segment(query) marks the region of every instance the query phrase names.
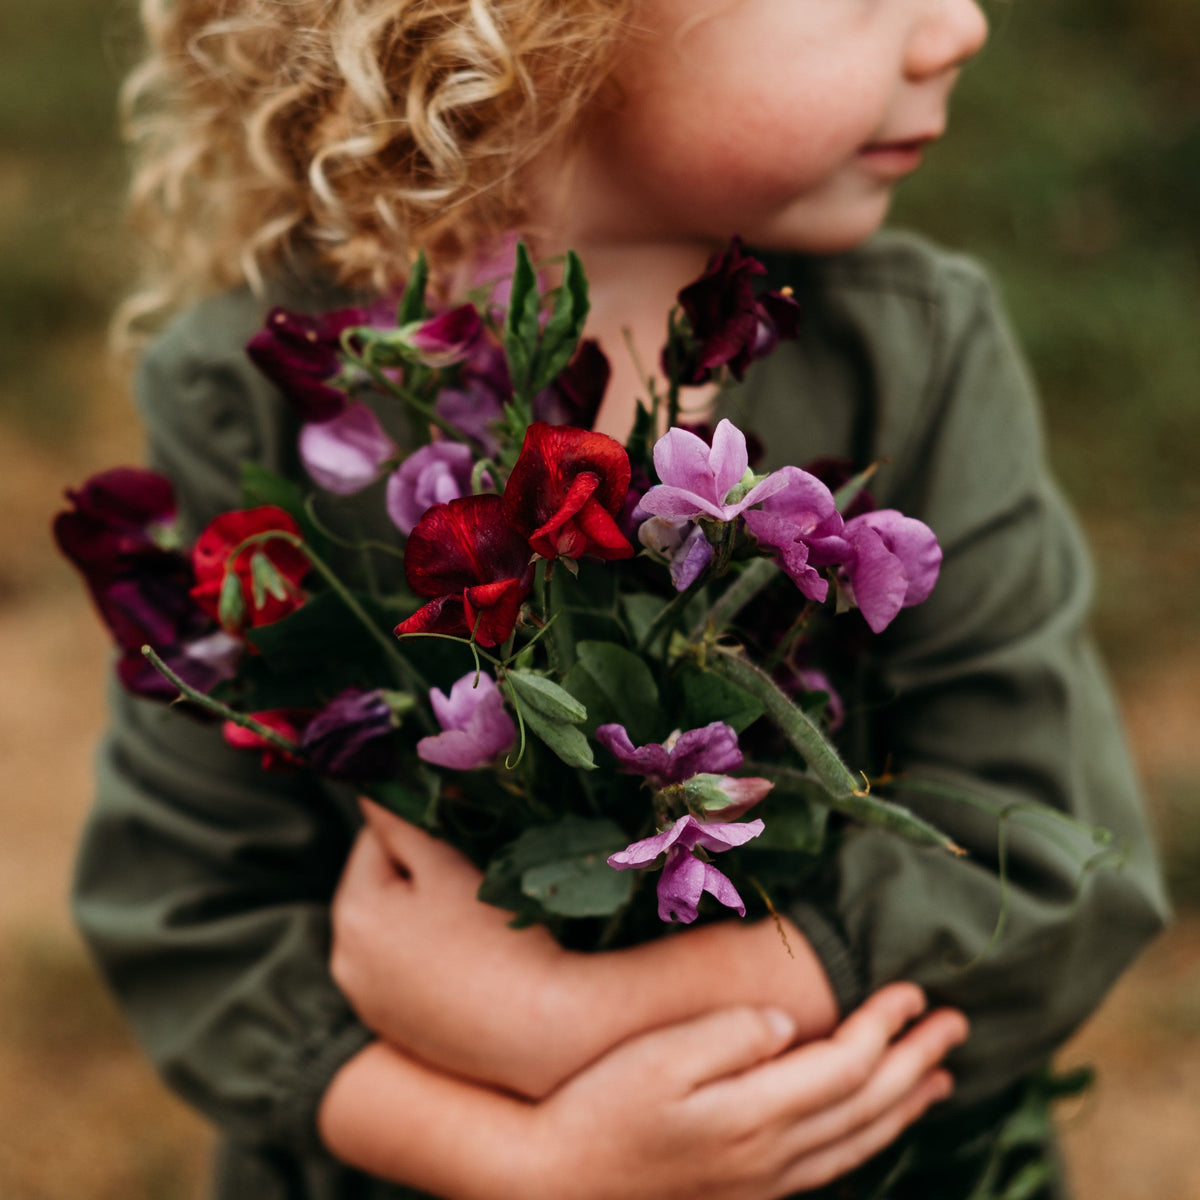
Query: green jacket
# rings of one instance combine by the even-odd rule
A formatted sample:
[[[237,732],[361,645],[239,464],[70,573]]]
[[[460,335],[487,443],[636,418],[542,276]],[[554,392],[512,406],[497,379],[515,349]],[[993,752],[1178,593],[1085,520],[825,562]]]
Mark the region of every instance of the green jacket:
[[[960,860],[869,830],[848,839],[822,893],[793,911],[826,966],[844,1011],[887,980],[910,979],[970,1014],[973,1035],[951,1063],[959,1081],[946,1129],[995,1126],[1021,1080],[1039,1067],[1097,1005],[1111,983],[1163,923],[1168,909],[1114,706],[1083,628],[1089,601],[1090,571],[1075,527],[1047,474],[1032,387],[987,279],[973,263],[894,233],[836,259],[769,259],[774,284],[791,283],[804,310],[802,337],[752,369],[729,413],[764,437],[770,467],[829,454],[885,463],[871,487],[880,503],[928,522],[946,551],[940,582],[927,604],[905,611],[873,646],[863,685],[879,702],[854,734],[851,763],[877,762],[884,746],[909,779],[969,792],[1003,806],[1038,801],[1112,832],[1129,846],[1123,866],[1079,875],[1080,856],[1063,848],[1061,828],[1044,820],[1009,819],[1002,888],[995,816],[937,793],[907,793],[907,801],[972,852]],[[223,1130],[217,1193],[225,1200],[379,1200],[408,1193],[350,1173],[324,1154],[314,1131],[315,1108],[332,1073],[371,1038],[329,978],[329,900],[359,820],[350,796],[303,780],[261,774],[254,756],[225,748],[217,730],[113,689],[111,727],[99,755],[97,800],[82,843],[74,894],[76,918],[147,1051],[168,1083]],[[153,465],[174,478],[186,523],[194,530],[238,501],[238,461],[249,458],[295,473],[295,425],[282,399],[248,361],[242,347],[262,321],[267,305],[243,291],[214,298],[185,313],[147,351],[136,383]],[[291,284],[273,299],[315,310],[335,301]],[[963,1181],[926,1186],[924,1194],[949,1200],[969,1190]]]

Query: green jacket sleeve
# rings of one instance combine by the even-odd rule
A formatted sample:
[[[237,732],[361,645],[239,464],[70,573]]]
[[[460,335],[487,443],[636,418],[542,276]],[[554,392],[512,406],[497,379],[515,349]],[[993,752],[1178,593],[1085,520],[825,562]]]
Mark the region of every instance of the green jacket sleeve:
[[[317,1148],[314,1120],[317,1104],[334,1071],[369,1040],[328,973],[329,902],[353,832],[353,817],[335,796],[297,777],[263,775],[254,756],[226,748],[216,725],[202,725],[163,706],[134,699],[113,685],[110,728],[99,752],[97,796],[80,851],[74,891],[75,917],[145,1048],[168,1083],[236,1140],[306,1153]],[[240,352],[250,305],[225,301],[190,313],[151,348],[141,367],[136,392],[148,428],[150,463],[173,478],[189,533],[238,501],[237,464],[244,457],[279,465],[279,416],[272,391],[258,380]],[[230,352],[214,356],[204,346],[227,344]]]
[[[829,440],[815,452],[852,452],[855,429],[864,430],[863,458],[890,460],[878,477],[877,499],[931,525],[945,550],[941,578],[926,604],[905,611],[874,644],[874,695],[865,737],[850,754],[871,757],[877,770],[888,754],[907,784],[901,798],[970,851],[962,858],[921,850],[877,830],[850,834],[839,854],[824,916],[809,904],[798,912],[847,1007],[884,982],[903,978],[920,982],[934,1000],[959,1006],[970,1016],[973,1034],[954,1060],[959,1106],[992,1096],[1045,1060],[1100,1002],[1108,986],[1165,921],[1167,905],[1113,701],[1084,629],[1092,580],[1078,533],[1047,473],[1033,391],[989,283],[972,263],[902,245],[838,265],[821,283],[829,326],[814,333],[823,345],[860,346],[838,360],[857,364],[859,383],[840,390],[842,405],[818,398],[812,430]],[[1112,833],[1126,853],[1122,866],[1080,870],[1095,845],[1060,821],[1021,814],[999,822],[995,813],[1033,802]],[[980,799],[990,812],[944,794],[946,790]],[[810,382],[835,379],[833,367],[813,369]]]

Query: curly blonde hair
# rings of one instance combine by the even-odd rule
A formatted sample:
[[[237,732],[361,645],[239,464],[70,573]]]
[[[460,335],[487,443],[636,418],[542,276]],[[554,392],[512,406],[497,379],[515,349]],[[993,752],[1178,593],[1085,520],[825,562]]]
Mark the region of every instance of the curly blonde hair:
[[[340,285],[385,290],[400,281],[420,248],[450,260],[523,219],[519,170],[545,148],[565,139],[608,77],[634,0],[141,0],[147,55],[126,81],[121,103],[135,158],[130,197],[131,217],[151,255],[143,283],[116,314],[116,327],[127,332],[207,292],[245,283],[259,291],[274,267],[298,254],[312,254]]]

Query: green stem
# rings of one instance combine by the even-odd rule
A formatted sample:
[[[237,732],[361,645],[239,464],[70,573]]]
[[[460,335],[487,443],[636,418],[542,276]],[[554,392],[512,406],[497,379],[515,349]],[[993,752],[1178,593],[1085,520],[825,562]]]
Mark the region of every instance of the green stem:
[[[691,633],[692,640],[697,640],[711,630],[713,634],[720,634],[746,605],[777,577],[779,572],[775,562],[768,558],[759,558],[750,563],[725,590],[709,609],[702,622],[698,623]]]
[[[386,392],[406,405],[424,421],[435,426],[447,436],[461,442],[466,442],[474,446],[475,442],[438,413],[436,409],[422,403],[407,389],[399,387],[379,368],[360,358],[355,358],[355,364],[365,371],[377,385]]]
[[[957,855],[965,853],[952,839],[905,807],[876,797],[861,789],[841,794],[829,793],[812,773],[799,769],[747,761],[743,767],[752,774],[771,780],[784,791],[798,792],[816,803],[843,813],[861,823],[879,827],[919,846],[944,850]]]
[[[278,749],[298,757],[301,752],[300,746],[276,731],[245,714],[240,713],[199,691],[180,678],[149,645],[142,645],[141,652],[154,668],[175,687],[185,697],[199,707],[252,732]]]
[[[702,577],[696,580],[686,589],[675,596],[655,617],[638,646],[638,653],[643,656],[649,654],[662,634],[706,583]]]
[[[717,672],[761,701],[769,717],[806,762],[810,771],[833,798],[862,793],[861,781],[851,772],[835,749],[812,720],[785,695],[765,672],[749,661],[737,650],[728,649],[718,645],[713,648],[707,663]]]

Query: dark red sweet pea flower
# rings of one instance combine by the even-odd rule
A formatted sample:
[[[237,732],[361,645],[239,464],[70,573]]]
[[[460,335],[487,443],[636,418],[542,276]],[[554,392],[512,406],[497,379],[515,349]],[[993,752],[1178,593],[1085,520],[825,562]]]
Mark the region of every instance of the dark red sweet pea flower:
[[[269,313],[263,328],[247,343],[246,350],[252,361],[293,402],[302,421],[326,421],[340,414],[346,405],[345,393],[327,383],[341,372],[342,365],[339,353],[341,335],[345,329],[369,323],[369,310],[357,307],[310,315],[276,307]]]
[[[537,421],[528,428],[523,445],[505,488],[503,502],[513,524],[525,534],[534,553],[549,560],[560,557],[576,559],[586,554],[608,561],[630,557],[635,551],[617,524],[629,491],[631,468],[627,452],[616,440],[605,435],[568,426],[554,426]]]
[[[418,595],[432,600],[395,628],[396,635],[428,632],[475,638],[485,648],[508,639],[533,582],[529,542],[510,520],[502,497],[492,494],[463,497],[429,508],[410,534],[405,551],[405,573],[410,589]]]
[[[265,771],[288,771],[304,765],[301,758],[279,748],[255,732],[231,721],[226,721],[222,727],[222,734],[226,743],[235,749],[262,750],[261,765]],[[312,709],[294,708],[260,711],[249,715],[256,721],[298,745],[306,725],[314,715]]]
[[[563,424],[589,430],[593,427],[611,377],[611,365],[596,339],[587,339],[582,341],[567,366],[551,384],[533,399],[533,412],[535,419],[554,424]]]
[[[740,238],[734,237],[726,250],[711,257],[703,275],[678,293],[678,301],[690,325],[692,344],[676,337],[673,343],[678,360],[677,371],[681,382],[694,386],[709,381],[716,370],[726,365],[737,380],[741,380],[752,360],[767,356],[781,339],[793,339],[797,336],[799,307],[787,292],[770,292],[757,297],[753,284],[754,278],[766,274],[766,268],[756,259],[746,254]],[[670,347],[664,353],[664,370],[669,373]]]
[[[238,545],[254,535],[276,529],[299,537],[299,527],[289,513],[275,506],[264,506],[248,510],[238,510],[220,515],[202,532],[194,547],[192,561],[197,583],[190,593],[198,605],[231,633],[277,621],[299,608],[307,598],[298,585],[311,568],[308,558],[300,549],[280,539],[266,539],[243,548],[231,563],[230,556]],[[222,606],[222,592],[228,568],[237,578],[240,590]]]

